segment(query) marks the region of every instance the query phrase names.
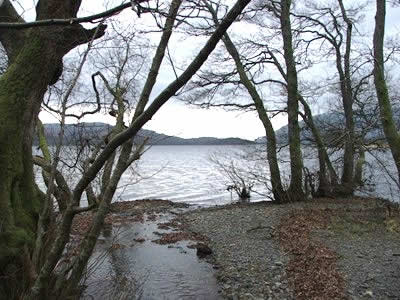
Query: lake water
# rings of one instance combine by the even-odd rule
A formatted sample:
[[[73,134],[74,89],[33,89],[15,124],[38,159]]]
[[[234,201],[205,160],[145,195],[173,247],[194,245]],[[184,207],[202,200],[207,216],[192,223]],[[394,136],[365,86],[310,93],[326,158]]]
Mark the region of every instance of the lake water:
[[[249,171],[258,175],[262,173],[268,177],[268,170],[266,162],[263,158],[246,162],[239,162],[238,153],[251,153],[262,146],[247,145],[249,146],[153,146],[144,155],[140,161],[136,170],[143,179],[133,184],[140,177],[132,176],[132,172],[125,174],[121,182],[121,187],[117,197],[121,200],[131,200],[147,198],[160,198],[178,202],[184,202],[204,206],[225,204],[237,200],[237,196],[227,191],[227,186],[233,183],[220,172],[215,164],[210,160],[210,156],[215,155],[222,161],[226,162],[230,160],[236,161],[235,165],[239,171]],[[368,185],[363,187],[363,190],[357,191],[358,195],[375,196],[399,201],[399,190],[391,178],[397,178],[395,167],[390,153],[374,151],[366,154],[366,163],[364,167],[364,175],[368,180]],[[303,149],[304,163],[310,170],[316,172],[318,165],[316,158],[317,154],[315,150],[309,148]],[[255,182],[253,188],[256,191],[251,194],[251,201],[268,200],[269,191],[265,185]],[[282,161],[281,170],[283,181],[289,182],[289,156],[287,150],[282,150],[279,155]]]
[[[159,198],[176,202],[183,202],[205,206],[227,204],[238,197],[227,190],[227,186],[231,183],[218,171],[216,166],[210,159],[210,155],[217,153],[226,157],[232,155],[239,151],[248,151],[255,146],[152,146],[143,156],[139,162],[136,171],[138,175],[133,172],[129,172],[124,175],[121,181],[121,187],[118,192],[117,198],[121,200],[150,199]],[[257,194],[252,194],[252,200],[262,200],[266,198]]]
[[[255,174],[264,173],[264,177],[268,177],[268,171],[266,162],[264,158],[243,163],[237,153],[245,153],[254,152],[257,146],[253,145],[243,146],[211,146],[200,145],[196,146],[153,146],[149,148],[135,166],[128,170],[121,179],[114,201],[121,201],[143,199],[162,199],[204,206],[221,205],[237,200],[238,196],[226,189],[232,183],[227,177],[222,175],[215,164],[210,160],[210,156],[215,155],[222,161],[226,162],[233,160],[238,171],[250,171]],[[357,194],[387,198],[399,202],[399,190],[391,178],[397,178],[394,162],[389,152],[380,152],[374,151],[366,155],[365,175],[369,180],[369,185]],[[256,191],[251,194],[251,201],[268,200],[269,193],[265,184],[254,182],[253,189]],[[318,166],[316,159],[317,155],[314,149],[303,149],[304,163],[311,171],[315,171]],[[288,182],[290,177],[287,148],[279,153],[282,162],[281,169],[283,181]],[[79,175],[75,173],[70,173],[66,180],[73,182]],[[39,184],[43,185],[39,171],[37,172]]]
[[[145,221],[125,224],[104,230],[88,265],[88,277],[85,283],[87,287],[81,300],[92,299],[106,300],[117,299],[146,299],[150,300],[167,299],[199,299],[216,300],[223,299],[219,293],[219,287],[215,275],[215,271],[211,265],[196,255],[196,250],[187,247],[195,242],[182,241],[169,245],[161,245],[151,241],[160,239],[159,232],[174,232],[170,230],[159,229],[157,223],[167,222],[176,217],[172,213],[163,213],[154,219],[145,215]],[[142,243],[135,242],[135,238],[144,238]],[[112,247],[112,245],[119,245],[119,247]],[[180,208],[174,211],[179,212]]]

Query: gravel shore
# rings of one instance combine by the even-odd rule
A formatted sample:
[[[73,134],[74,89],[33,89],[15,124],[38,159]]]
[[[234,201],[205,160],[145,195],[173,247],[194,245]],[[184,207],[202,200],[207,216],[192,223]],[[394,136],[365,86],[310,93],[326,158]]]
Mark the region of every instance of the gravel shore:
[[[229,299],[294,299],[292,291],[289,287],[285,269],[285,265],[287,258],[281,251],[276,235],[276,229],[279,224],[280,218],[286,211],[288,207],[264,203],[242,204],[225,206],[221,208],[207,208],[194,211],[185,215],[186,223],[190,230],[208,237],[210,241],[209,245],[213,251],[211,259],[218,269],[217,278],[221,285],[221,294]]]
[[[332,251],[334,256],[325,258],[334,262],[332,265],[335,270],[319,270],[329,276],[335,276],[334,281],[345,282],[338,287],[345,289],[334,298],[312,297],[318,299],[400,299],[400,241],[399,216],[385,217],[385,208],[375,199],[324,199],[308,202],[280,205],[264,202],[249,204],[238,204],[221,207],[199,209],[184,214],[185,226],[188,230],[207,237],[213,253],[208,259],[217,269],[217,278],[221,286],[221,295],[229,299],[312,299],[298,293],[298,283],[288,272],[291,259],[296,258],[297,253],[285,253],[279,238],[280,221],[289,215],[295,218],[297,214],[312,214],[318,211],[320,218],[327,220],[323,228],[311,224],[310,241],[316,247],[315,251]],[[304,291],[307,282],[300,282]],[[310,289],[315,288],[315,284],[311,282]],[[293,238],[297,233],[294,226]],[[308,248],[306,240],[304,248]],[[307,264],[314,264],[307,260]]]
[[[348,299],[400,299],[400,237],[399,216],[387,217],[381,207],[377,206],[372,206],[362,211],[358,210],[348,210],[340,213],[331,220],[330,228],[322,231],[316,232],[315,237],[324,241],[326,245],[336,252],[339,255],[338,266],[346,282],[345,292]]]

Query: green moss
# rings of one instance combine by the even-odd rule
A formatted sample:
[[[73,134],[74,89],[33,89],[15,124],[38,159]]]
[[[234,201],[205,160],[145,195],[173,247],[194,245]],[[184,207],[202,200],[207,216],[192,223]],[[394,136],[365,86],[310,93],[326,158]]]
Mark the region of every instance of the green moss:
[[[1,266],[10,262],[10,258],[17,256],[21,254],[21,249],[24,245],[28,244],[32,244],[34,241],[32,235],[28,232],[21,228],[15,227],[1,234],[0,235],[0,243],[3,245],[0,248],[0,262]]]
[[[24,148],[24,143],[28,129],[26,110],[32,110],[33,96],[41,94],[35,87],[38,75],[41,71],[38,60],[42,54],[39,38],[32,36],[26,44],[14,62],[0,78],[0,198],[1,236],[0,240],[2,246],[0,258],[17,255],[23,245],[31,245],[35,235],[36,222],[39,205],[37,194],[34,189],[32,160],[31,153]]]
[[[37,125],[37,129],[39,142],[39,146],[43,154],[45,160],[50,163],[51,161],[51,157],[46,138],[44,130],[44,127],[41,121],[39,120],[38,119]]]

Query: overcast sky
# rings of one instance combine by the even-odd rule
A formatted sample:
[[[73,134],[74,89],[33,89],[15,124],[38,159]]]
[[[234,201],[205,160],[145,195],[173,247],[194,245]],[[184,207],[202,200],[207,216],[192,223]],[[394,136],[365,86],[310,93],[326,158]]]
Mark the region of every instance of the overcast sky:
[[[151,121],[146,124],[145,128],[157,131],[157,132],[186,138],[191,137],[209,136],[218,137],[238,137],[252,139],[265,135],[264,130],[260,122],[255,113],[226,112],[226,111],[213,109],[207,110],[195,108],[185,105],[174,99],[164,105]],[[387,36],[396,34],[400,32],[400,8],[388,8],[387,13]],[[193,56],[199,48],[197,44],[183,43],[184,47],[179,47],[179,53],[171,53],[180,56],[185,55],[188,57]],[[375,9],[373,0],[369,10],[365,12],[366,16],[366,20],[363,29],[373,31]],[[84,4],[80,13],[81,15],[85,15],[102,10],[101,6],[91,1],[83,1]],[[35,1],[31,0],[18,1],[25,10],[24,16],[27,20],[34,18],[33,9]],[[160,78],[162,83],[155,87],[156,92],[162,90],[165,84],[171,81],[171,70],[161,71]],[[92,122],[92,121],[114,123],[114,118],[104,115],[95,115],[84,120]],[[286,116],[278,116],[272,120],[276,130],[287,123]],[[39,117],[45,122],[53,122],[56,120],[47,113],[42,112]],[[121,17],[128,22],[133,12],[127,11]],[[146,18],[142,18],[143,22],[147,22]],[[112,4],[108,1],[109,8]],[[176,39],[174,43],[180,43]],[[175,47],[171,47],[172,52]],[[119,3],[121,1],[114,0]]]

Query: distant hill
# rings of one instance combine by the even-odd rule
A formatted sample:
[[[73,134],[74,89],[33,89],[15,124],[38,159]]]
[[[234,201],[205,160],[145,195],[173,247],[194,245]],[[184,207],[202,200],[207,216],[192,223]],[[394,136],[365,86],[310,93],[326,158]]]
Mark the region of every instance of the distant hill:
[[[212,137],[206,137],[186,139],[158,133],[150,130],[141,129],[135,138],[135,142],[139,143],[147,137],[150,138],[148,143],[151,145],[240,145],[253,144],[253,141],[237,138],[225,138],[221,139]],[[112,128],[113,127],[109,124],[98,122],[94,123],[66,124],[64,130],[64,135],[63,144],[68,145],[75,145],[87,141],[91,141],[91,143],[98,143],[105,138]],[[45,134],[49,145],[55,145],[60,131],[60,124],[56,123],[52,123],[48,124],[44,124]],[[38,144],[37,138],[34,141],[34,145]]]
[[[322,135],[327,143],[341,135],[343,135],[345,128],[345,118],[342,112],[334,111],[313,116],[315,125],[318,127]],[[385,138],[380,122],[372,126],[372,121],[379,117],[379,112],[375,112],[366,118],[361,118],[355,111],[355,129],[356,133],[365,132],[365,141],[371,141],[384,140]],[[300,121],[299,125],[301,129],[301,137],[302,143],[306,144],[314,140],[311,131],[306,125],[304,121]],[[288,126],[286,125],[275,131],[278,144],[283,144],[288,142]],[[393,109],[395,120],[397,124],[397,128],[400,128],[400,107]],[[264,137],[260,137],[255,140],[256,143],[266,143],[267,140],[265,136]]]

